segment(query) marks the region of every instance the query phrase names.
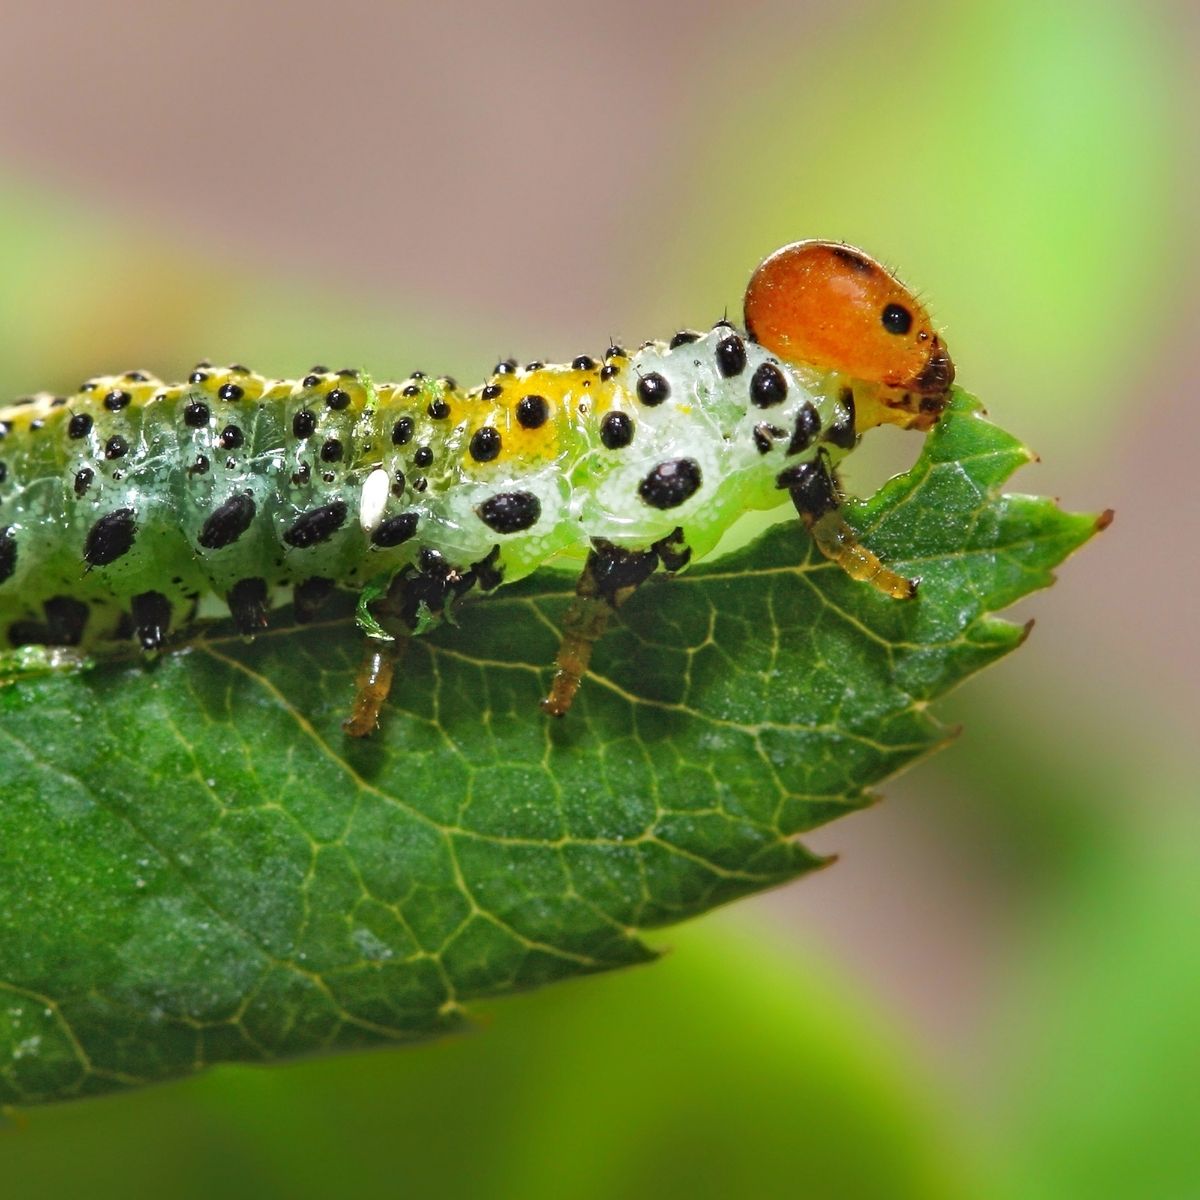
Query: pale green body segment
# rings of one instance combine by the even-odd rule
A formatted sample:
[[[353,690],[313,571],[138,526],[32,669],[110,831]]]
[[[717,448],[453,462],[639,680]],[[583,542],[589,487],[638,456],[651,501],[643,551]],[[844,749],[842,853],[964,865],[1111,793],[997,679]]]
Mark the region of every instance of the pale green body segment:
[[[147,647],[168,629],[184,628],[206,592],[230,599],[235,619],[251,632],[284,589],[318,580],[351,589],[428,569],[430,551],[446,567],[485,586],[514,581],[555,556],[583,559],[598,541],[641,550],[679,531],[694,560],[709,551],[739,514],[788,501],[779,473],[821,454],[831,468],[853,442],[853,418],[827,375],[785,364],[723,324],[704,336],[670,348],[660,343],[562,367],[506,365],[483,386],[465,394],[448,381],[415,376],[399,385],[375,386],[355,373],[318,373],[298,382],[268,380],[239,369],[200,368],[188,384],[168,386],[135,374],[104,379],[66,400],[44,397],[0,412],[0,641],[90,645],[138,632]]]

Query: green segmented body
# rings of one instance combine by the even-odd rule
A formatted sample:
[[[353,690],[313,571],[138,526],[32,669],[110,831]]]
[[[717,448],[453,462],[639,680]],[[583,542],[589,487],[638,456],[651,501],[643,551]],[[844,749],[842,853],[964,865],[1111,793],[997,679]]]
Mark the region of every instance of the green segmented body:
[[[169,386],[138,372],[88,381],[73,397],[38,397],[0,412],[0,634],[11,647],[31,643],[92,647],[136,634],[147,649],[160,646],[168,630],[185,628],[206,592],[224,597],[244,632],[263,627],[268,609],[292,591],[302,620],[331,586],[360,590],[370,581],[411,579],[414,596],[434,610],[453,593],[517,580],[556,555],[583,559],[597,543],[638,551],[673,535],[699,558],[740,513],[786,502],[798,469],[819,459],[826,469],[855,443],[853,400],[832,376],[783,362],[723,322],[706,335],[680,334],[670,344],[648,343],[632,356],[612,347],[601,363],[585,357],[563,366],[501,364],[485,385],[464,393],[450,380],[414,375],[400,384],[375,386],[360,373],[316,371],[300,381],[271,381],[241,368],[215,369],[202,363],[185,383]]]

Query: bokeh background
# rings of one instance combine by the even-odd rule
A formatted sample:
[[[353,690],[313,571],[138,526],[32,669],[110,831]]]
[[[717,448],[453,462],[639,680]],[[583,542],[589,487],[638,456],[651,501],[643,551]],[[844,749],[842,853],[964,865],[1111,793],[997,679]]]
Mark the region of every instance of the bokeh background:
[[[735,313],[749,269],[774,246],[802,236],[838,237],[866,246],[923,291],[946,330],[962,382],[1043,456],[1017,483],[1080,508],[1116,507],[1117,523],[1014,616],[1039,622],[1027,647],[941,706],[966,733],[942,754],[886,787],[886,803],[821,830],[810,843],[842,860],[822,875],[653,939],[675,951],[661,964],[489,1005],[479,1034],[433,1046],[265,1069],[221,1069],[185,1083],[0,1120],[0,1187],[11,1197],[314,1197],[332,1195],[1164,1198],[1200,1197],[1200,945],[1196,456],[1200,450],[1196,373],[1200,18],[1192,3],[1034,0],[781,0],[475,4],[228,0],[80,4],[5,0],[0,17],[0,394],[69,387],[88,374],[138,365],[176,376],[202,355],[292,375],[320,359],[395,374],[419,365],[472,379],[504,355],[566,357]],[[850,479],[862,490],[915,454],[914,442],[880,434]]]

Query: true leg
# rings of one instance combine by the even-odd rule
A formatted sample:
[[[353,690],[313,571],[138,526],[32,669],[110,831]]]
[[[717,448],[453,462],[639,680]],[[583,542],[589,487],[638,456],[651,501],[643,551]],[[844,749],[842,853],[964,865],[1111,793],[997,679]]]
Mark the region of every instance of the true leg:
[[[869,584],[876,589],[896,599],[910,599],[917,591],[917,581],[906,578],[884,566],[877,556],[860,541],[841,515],[837,484],[826,459],[819,455],[815,460],[790,469],[786,483],[795,506],[820,551],[852,578]]]
[[[611,615],[660,564],[660,554],[658,545],[647,551],[631,551],[598,541],[589,556],[576,586],[576,594],[564,618],[562,638],[556,658],[556,669],[549,694],[541,703],[542,711],[561,718],[569,710],[589,663],[594,646],[605,630]],[[686,554],[677,552],[679,565],[686,561]]]

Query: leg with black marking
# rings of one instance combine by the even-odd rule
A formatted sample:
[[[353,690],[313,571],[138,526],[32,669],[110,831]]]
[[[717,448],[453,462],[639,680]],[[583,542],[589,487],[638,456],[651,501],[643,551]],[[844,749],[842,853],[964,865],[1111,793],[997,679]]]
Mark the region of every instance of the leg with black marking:
[[[564,617],[562,636],[555,664],[556,668],[549,695],[541,703],[542,711],[561,718],[569,710],[588,667],[594,646],[606,629],[610,616],[659,567],[660,555],[657,546],[647,551],[630,551],[598,540],[589,555],[576,587],[576,596]],[[683,565],[687,556],[682,547],[670,550],[679,566]]]
[[[352,737],[366,737],[378,727],[380,714],[389,695],[396,667],[408,644],[408,634],[420,634],[437,623],[458,598],[475,586],[497,586],[501,576],[495,565],[495,553],[466,571],[455,567],[436,551],[425,548],[415,563],[399,571],[385,587],[376,581],[360,593],[358,624],[370,634],[355,682],[355,696],[350,715],[343,723],[343,732]]]
[[[907,599],[916,594],[917,581],[906,578],[884,566],[876,555],[859,541],[857,536],[841,515],[839,491],[833,472],[825,456],[819,453],[814,460],[788,468],[779,477],[780,487],[787,487],[796,508],[822,554],[834,562],[851,578],[864,582],[895,599]]]

